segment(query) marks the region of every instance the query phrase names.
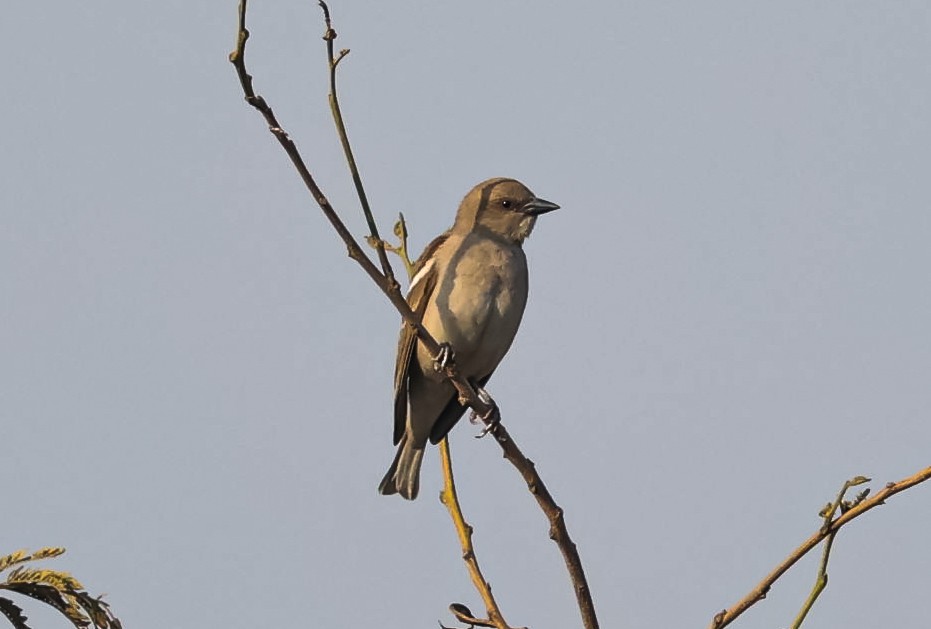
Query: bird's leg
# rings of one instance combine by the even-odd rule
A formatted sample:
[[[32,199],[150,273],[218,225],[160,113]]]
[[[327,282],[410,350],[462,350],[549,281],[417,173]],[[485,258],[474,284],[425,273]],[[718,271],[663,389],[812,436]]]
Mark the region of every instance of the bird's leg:
[[[434,358],[433,367],[436,372],[443,372],[454,359],[454,352],[452,346],[448,343],[445,342],[440,344],[440,350]]]
[[[487,424],[487,421],[493,413],[492,413],[497,407],[492,397],[481,386],[474,386],[479,399],[486,405],[491,405],[492,409],[480,416],[476,411],[472,410],[470,414],[470,423],[475,424],[482,422]]]
[[[475,438],[482,438],[497,427],[501,420],[500,412],[496,403],[490,395],[481,387],[476,387],[476,391],[480,400],[487,405],[490,405],[489,410],[480,415],[473,410],[470,416],[470,422],[474,424],[481,422],[484,424],[484,428]]]

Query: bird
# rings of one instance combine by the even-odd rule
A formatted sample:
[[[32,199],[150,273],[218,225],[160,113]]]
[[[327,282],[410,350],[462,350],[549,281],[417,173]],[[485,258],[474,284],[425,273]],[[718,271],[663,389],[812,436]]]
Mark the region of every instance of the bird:
[[[528,267],[522,245],[533,229],[538,216],[559,209],[559,205],[535,196],[527,186],[512,178],[492,178],[477,184],[462,200],[451,228],[433,240],[415,262],[407,301],[425,329],[442,345],[441,356],[432,356],[418,340],[414,329],[402,321],[395,368],[394,389],[394,441],[398,453],[377,489],[384,495],[399,494],[410,501],[418,496],[420,470],[428,439],[434,445],[443,439],[467,409],[459,402],[456,390],[437,367],[451,348],[457,368],[487,399],[484,387],[511,345],[520,324],[528,297]]]

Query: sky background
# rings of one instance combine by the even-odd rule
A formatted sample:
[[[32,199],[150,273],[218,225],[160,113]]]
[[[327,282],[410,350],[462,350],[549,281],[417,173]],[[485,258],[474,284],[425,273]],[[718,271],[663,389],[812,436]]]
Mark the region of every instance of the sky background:
[[[871,476],[874,489],[931,464],[931,251],[931,3],[920,1],[735,2],[333,2],[338,47],[353,49],[340,68],[341,99],[370,200],[385,233],[403,210],[417,251],[450,224],[462,195],[487,176],[514,176],[563,209],[542,218],[526,245],[531,271],[531,299],[517,340],[489,386],[513,436],[533,461],[561,506],[582,557],[603,627],[705,627],[715,612],[733,603],[819,525],[818,510],[855,474]],[[126,628],[434,627],[454,600],[481,612],[443,506],[436,452],[427,453],[420,499],[412,503],[375,493],[392,456],[391,387],[399,317],[346,253],[257,113],[246,106],[227,54],[235,42],[236,2],[20,2],[0,20],[0,62],[4,83],[0,123],[0,444],[2,448],[0,551],[63,544],[69,553],[45,565],[72,571],[92,593],[104,592]],[[563,563],[534,501],[496,445],[463,421],[451,435],[460,493],[483,568],[511,625],[540,629],[581,626]],[[836,542],[828,586],[806,627],[927,627],[931,486],[918,486],[844,529]],[[247,65],[332,202],[359,237],[364,227],[328,112],[323,23],[314,2],[252,1]],[[814,580],[817,557],[805,560],[734,626],[764,629],[788,626]],[[38,603],[25,604],[37,627],[67,627]]]

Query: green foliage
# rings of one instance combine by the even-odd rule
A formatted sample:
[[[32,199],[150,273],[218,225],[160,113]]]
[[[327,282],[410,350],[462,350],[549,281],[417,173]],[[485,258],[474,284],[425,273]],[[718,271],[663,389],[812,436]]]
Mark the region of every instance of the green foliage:
[[[0,556],[0,578],[5,571],[7,576],[0,584],[0,589],[38,600],[53,607],[63,614],[77,629],[122,629],[119,620],[112,615],[108,605],[100,597],[94,598],[85,591],[81,583],[67,572],[23,565],[28,563],[59,556],[66,551],[60,547],[45,547],[31,553],[25,550],[19,550],[5,556]],[[0,612],[8,619],[15,629],[32,629],[21,607],[8,598],[0,596]]]

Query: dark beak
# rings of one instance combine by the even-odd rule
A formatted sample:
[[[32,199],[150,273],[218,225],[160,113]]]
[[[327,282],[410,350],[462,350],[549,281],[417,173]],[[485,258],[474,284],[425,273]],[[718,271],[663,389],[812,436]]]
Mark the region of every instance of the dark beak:
[[[560,208],[560,206],[554,203],[538,198],[534,198],[523,206],[520,210],[522,213],[533,216],[536,216],[556,210]]]

